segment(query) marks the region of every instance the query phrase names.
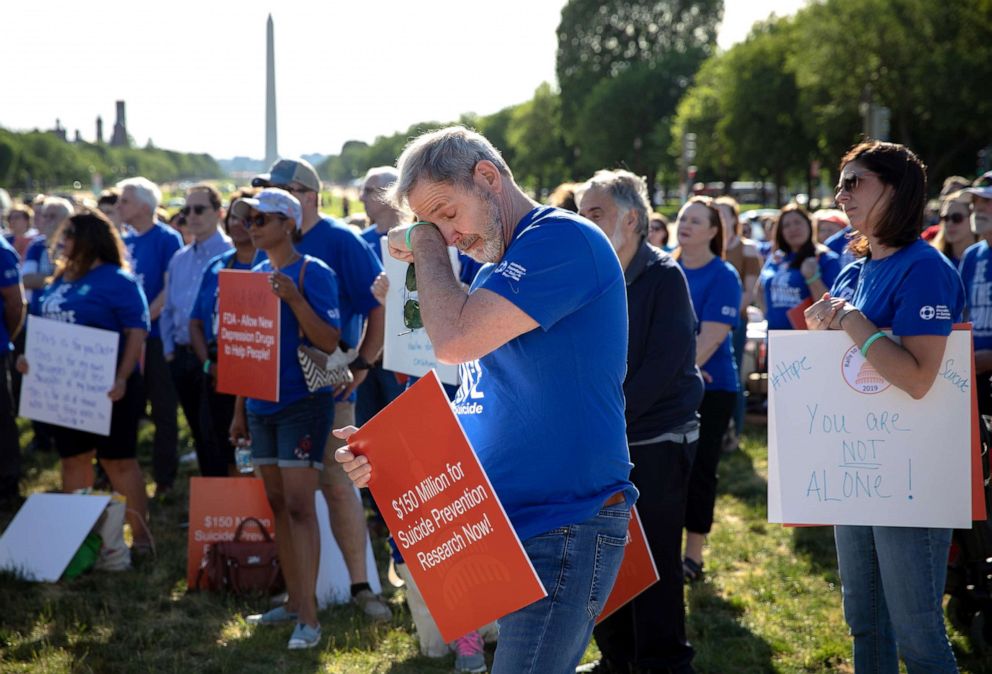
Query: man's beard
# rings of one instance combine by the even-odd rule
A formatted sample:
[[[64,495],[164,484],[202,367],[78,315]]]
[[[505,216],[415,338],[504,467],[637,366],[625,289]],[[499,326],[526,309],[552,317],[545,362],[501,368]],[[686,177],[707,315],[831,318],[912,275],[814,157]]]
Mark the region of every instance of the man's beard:
[[[462,252],[481,263],[495,263],[501,259],[505,250],[504,231],[503,225],[497,202],[492,195],[485,193],[479,193],[486,203],[488,219],[481,235],[477,235],[462,248]],[[466,249],[477,243],[481,238],[483,246],[470,252]]]
[[[971,229],[980,237],[992,229],[992,214],[984,213],[977,213],[973,212],[971,215]]]

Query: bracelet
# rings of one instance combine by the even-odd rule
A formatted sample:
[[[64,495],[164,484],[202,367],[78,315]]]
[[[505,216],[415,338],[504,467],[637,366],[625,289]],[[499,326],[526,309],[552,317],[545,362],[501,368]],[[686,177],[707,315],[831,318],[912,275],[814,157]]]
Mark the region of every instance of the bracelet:
[[[204,361],[203,366],[203,373],[209,375],[211,363],[211,361],[209,358]]]
[[[879,331],[869,337],[860,348],[861,353],[864,358],[867,358],[867,353],[870,347],[878,340],[887,336],[883,332]]]
[[[414,229],[418,226],[424,225],[428,225],[436,228],[436,226],[429,222],[423,221],[419,221],[412,224],[407,230],[405,236],[405,243],[408,250],[412,252],[411,236]]]
[[[815,282],[821,278],[821,273],[819,269],[812,277],[808,278],[804,278],[805,282],[807,285],[811,284]]]

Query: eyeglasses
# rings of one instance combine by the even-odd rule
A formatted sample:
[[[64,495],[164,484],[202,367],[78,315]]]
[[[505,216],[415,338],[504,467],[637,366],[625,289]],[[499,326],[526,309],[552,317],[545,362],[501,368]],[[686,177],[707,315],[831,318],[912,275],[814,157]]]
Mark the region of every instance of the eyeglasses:
[[[192,211],[194,213],[197,215],[202,215],[209,207],[205,205],[199,204],[201,205],[187,206],[180,211],[184,217],[188,217]]]
[[[849,174],[845,177],[842,177],[840,182],[835,189],[835,194],[838,195],[845,190],[849,193],[853,193],[860,185],[861,180],[868,176],[877,176],[877,174],[869,172],[866,172],[861,174]]]
[[[965,220],[966,216],[959,212],[955,212],[957,213],[944,214],[939,217],[942,222],[950,222],[954,224],[959,224]]]
[[[409,296],[404,303],[403,314],[403,322],[408,331],[400,334],[407,334],[415,330],[423,328],[423,323],[420,311],[419,300]],[[407,293],[411,294],[417,291],[416,273],[414,264],[410,264],[407,269],[404,286]]]
[[[243,219],[244,225],[246,228],[257,227],[261,227],[267,224],[269,215],[277,217],[281,222],[287,220],[288,218],[281,214],[256,214],[256,215]]]

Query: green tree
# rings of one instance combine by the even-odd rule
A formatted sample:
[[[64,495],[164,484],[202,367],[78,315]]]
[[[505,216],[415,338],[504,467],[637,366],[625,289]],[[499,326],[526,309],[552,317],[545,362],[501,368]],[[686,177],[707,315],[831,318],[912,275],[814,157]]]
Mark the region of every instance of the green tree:
[[[546,189],[552,187],[564,179],[565,168],[563,159],[566,149],[561,132],[559,98],[548,83],[542,83],[535,92],[534,97],[529,101],[513,108],[507,133],[507,149],[511,150],[513,158],[511,166],[517,181],[522,185],[531,189],[538,198],[542,197]]]
[[[557,30],[558,44],[556,67],[561,92],[562,118],[567,132],[577,119],[587,96],[600,81],[618,76],[625,70],[637,64],[657,64],[664,61],[672,65],[681,65],[685,69],[670,74],[675,78],[684,77],[686,85],[700,63],[712,52],[723,11],[723,0],[571,0],[562,10],[561,21]],[[684,57],[675,61],[666,61],[672,54]],[[638,130],[643,134],[650,132],[649,128]]]

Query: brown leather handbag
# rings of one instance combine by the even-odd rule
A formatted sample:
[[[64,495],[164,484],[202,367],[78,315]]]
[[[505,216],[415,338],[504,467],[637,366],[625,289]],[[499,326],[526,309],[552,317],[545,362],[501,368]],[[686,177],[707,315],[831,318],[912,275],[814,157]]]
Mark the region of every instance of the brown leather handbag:
[[[286,588],[278,559],[276,543],[259,520],[253,517],[247,517],[239,525],[232,540],[212,544],[203,559],[197,577],[196,588],[242,595],[255,593],[272,594],[281,592]],[[260,541],[241,541],[244,528],[250,521],[256,525],[264,540]]]

